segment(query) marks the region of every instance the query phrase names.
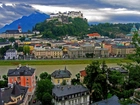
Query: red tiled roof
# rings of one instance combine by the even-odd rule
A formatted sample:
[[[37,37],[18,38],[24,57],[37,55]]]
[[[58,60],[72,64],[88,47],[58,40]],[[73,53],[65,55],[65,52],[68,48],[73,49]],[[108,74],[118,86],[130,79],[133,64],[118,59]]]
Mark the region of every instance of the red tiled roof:
[[[35,44],[35,46],[41,46],[41,44]]]
[[[92,34],[88,34],[88,36],[100,36],[100,34],[96,33],[90,33]]]
[[[80,70],[80,76],[84,77],[88,74],[86,74],[86,70],[82,70],[81,72]]]

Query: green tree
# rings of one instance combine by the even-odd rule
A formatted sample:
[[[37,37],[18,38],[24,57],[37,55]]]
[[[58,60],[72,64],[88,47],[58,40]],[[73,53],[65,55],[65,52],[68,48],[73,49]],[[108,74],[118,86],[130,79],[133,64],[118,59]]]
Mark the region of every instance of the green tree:
[[[24,55],[30,54],[30,47],[28,45],[24,45],[23,49]]]
[[[11,42],[15,42],[15,38],[14,37],[10,37],[9,40]]]
[[[36,94],[37,99],[41,101],[43,105],[51,105],[52,101],[52,93],[53,85],[51,81],[52,80],[46,79],[42,79],[38,81],[37,80],[37,85],[35,94]]]
[[[41,78],[39,79],[51,79],[51,75],[46,72],[42,72],[44,73],[41,73],[39,77]]]
[[[99,61],[93,61],[92,63],[85,68],[87,76],[86,74],[86,77],[84,79],[84,85],[85,83],[90,92],[91,97],[90,98],[90,103],[91,101],[91,100],[95,102],[101,100],[101,99],[105,99],[107,96],[107,87],[106,89],[107,85],[107,81],[106,83],[107,79],[106,81],[107,77],[106,72],[104,70],[106,69],[105,66],[106,68],[105,64],[102,64],[103,65],[104,65],[101,69],[101,64],[100,65]]]
[[[15,42],[14,45],[14,47],[17,51],[18,47],[18,43]]]
[[[18,53],[19,52],[23,52],[23,46],[22,48],[21,46],[17,48]]]
[[[0,80],[0,88],[2,88],[7,87],[8,81],[2,80]]]
[[[8,81],[8,79],[7,75],[4,75],[2,76],[5,81]]]

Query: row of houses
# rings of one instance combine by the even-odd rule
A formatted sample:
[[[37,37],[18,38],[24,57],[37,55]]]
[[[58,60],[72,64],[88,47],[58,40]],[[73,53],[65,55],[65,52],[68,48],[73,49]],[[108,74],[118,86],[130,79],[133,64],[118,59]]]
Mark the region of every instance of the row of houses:
[[[8,78],[8,87],[2,88],[0,90],[0,105],[17,105],[15,104],[22,105],[28,105],[34,94],[36,86],[35,69],[28,66],[29,65],[23,66],[19,65],[18,67],[13,69],[9,69],[7,74]],[[65,66],[65,69],[63,70],[55,70],[51,75],[51,80],[54,85],[55,85],[53,89],[52,90],[52,94],[53,98],[52,103],[53,101],[54,105],[80,105],[78,104],[85,105],[89,105],[89,90],[85,87],[81,85],[71,85],[71,73]],[[66,85],[61,85],[61,83],[65,80],[67,81]]]
[[[135,51],[135,46],[132,45],[132,39],[130,38],[117,38],[113,39],[106,37],[102,36],[98,33],[97,32],[95,33],[91,33],[86,35],[88,38],[83,39],[78,41],[76,37],[71,37],[67,35],[66,36],[63,40],[42,39],[32,38],[31,40],[27,37],[26,36],[25,41],[21,42],[20,40],[16,40],[16,44],[17,42],[19,47],[23,47],[24,45],[28,45],[30,48],[30,54],[34,56],[34,58],[81,58],[92,57],[90,58],[97,57],[124,57],[128,55],[129,54],[133,54]],[[5,59],[10,59],[14,58],[17,59],[19,55],[15,55],[15,57],[10,57],[10,51],[11,51],[11,54],[13,50],[9,50],[8,50],[5,55],[6,56]],[[0,46],[5,46],[11,44],[9,43],[5,43],[5,45],[2,43],[0,43]],[[134,27],[130,30],[133,32],[135,28],[135,26],[132,26]],[[14,52],[18,54],[16,51]],[[7,56],[8,54],[9,56]],[[12,53],[11,55],[12,56]]]
[[[32,45],[28,45],[30,46],[31,53],[36,59],[39,58],[44,58],[42,59],[49,58],[84,58],[91,57],[89,58],[98,57],[124,57],[128,55],[129,54],[133,54],[135,52],[135,48],[134,46],[130,44],[131,45],[119,45],[109,44],[105,42],[101,42],[103,43],[88,43],[82,44],[74,43],[75,45],[74,47],[73,44],[66,45],[60,46],[63,48],[55,47],[44,47],[43,44],[35,44],[31,46]],[[5,59],[18,59],[19,55],[19,53],[14,49],[8,49],[5,55]]]
[[[19,65],[17,68],[13,69],[9,69],[7,74],[8,78],[8,87],[2,88],[0,90],[0,105],[17,105],[15,104],[22,105],[28,105],[35,91],[36,86],[35,69],[28,66],[29,65],[23,66]],[[71,85],[71,80],[72,75],[70,71],[65,67],[65,68],[60,70],[60,69],[54,71],[51,75],[51,80],[54,85],[54,87],[52,90],[52,94],[53,98],[52,103],[53,101],[54,105],[89,105],[90,94],[88,89],[85,86],[81,85]],[[117,96],[114,96],[106,100],[108,100],[108,105],[112,105],[113,103],[117,103],[114,105],[120,105],[119,100]],[[132,97],[139,105],[139,95],[140,89],[135,89],[134,94]],[[80,74],[80,82],[83,83],[84,78],[87,74],[86,75],[86,70],[83,70],[79,72]],[[116,70],[124,74],[125,74],[129,73],[125,70],[121,68],[117,67],[112,67],[114,68],[110,68],[110,70]],[[94,103],[90,104],[92,105],[102,105],[106,104],[106,101],[104,100]],[[62,81],[66,81],[66,85],[60,85],[64,82]]]

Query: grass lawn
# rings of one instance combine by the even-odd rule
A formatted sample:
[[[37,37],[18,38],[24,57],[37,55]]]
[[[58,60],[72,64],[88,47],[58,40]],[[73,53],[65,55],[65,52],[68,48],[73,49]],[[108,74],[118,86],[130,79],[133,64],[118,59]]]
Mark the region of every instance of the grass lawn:
[[[18,65],[20,64],[25,65],[29,64],[27,65],[66,65],[73,64],[71,65],[76,64],[90,64],[93,60],[97,60],[101,62],[104,60],[105,60],[107,64],[110,63],[129,63],[133,61],[127,59],[121,58],[115,58],[109,59],[111,58],[107,59],[109,58],[104,59],[106,58],[101,58],[99,59],[67,59],[69,60],[62,59],[52,60],[54,59],[50,60],[0,60],[0,66],[9,65],[9,66],[12,65]]]

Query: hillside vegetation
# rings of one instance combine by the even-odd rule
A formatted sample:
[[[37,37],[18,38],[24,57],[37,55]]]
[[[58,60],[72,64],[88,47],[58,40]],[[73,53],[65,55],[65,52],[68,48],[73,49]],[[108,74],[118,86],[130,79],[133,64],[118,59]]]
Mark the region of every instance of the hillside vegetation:
[[[63,36],[67,35],[74,36],[80,36],[86,34],[88,30],[89,26],[86,20],[81,18],[77,18],[71,19],[73,18],[69,18],[68,21],[70,22],[66,24],[58,21],[58,19],[56,19],[49,21],[50,22],[45,21],[41,23],[36,24],[35,29],[36,30],[40,31],[43,36],[41,37],[48,38],[54,38]]]
[[[55,19],[48,22],[46,21],[36,24],[33,30],[37,30],[41,32],[43,38],[61,38],[63,36],[67,35],[72,36],[76,36],[83,37],[83,35],[85,35],[89,33],[97,32],[101,35],[103,36],[107,36],[111,38],[120,37],[122,37],[129,33],[130,33],[131,28],[133,27],[134,23],[130,23],[124,24],[120,23],[118,24],[106,23],[102,23],[91,25],[89,25],[86,19],[78,18],[73,18],[75,19],[70,18],[68,19],[69,23],[63,23],[59,21],[57,20],[59,19]],[[139,29],[140,25],[140,23],[135,23],[136,28]]]
[[[105,23],[101,23],[97,25],[91,25],[90,28],[89,33],[96,32],[97,32],[101,35],[106,36],[108,36],[112,38],[118,37],[122,37],[127,34],[130,33],[131,28],[133,27],[134,23],[129,23],[125,24],[119,23],[120,24]],[[135,23],[136,28],[139,29],[140,25],[140,23]]]

